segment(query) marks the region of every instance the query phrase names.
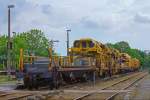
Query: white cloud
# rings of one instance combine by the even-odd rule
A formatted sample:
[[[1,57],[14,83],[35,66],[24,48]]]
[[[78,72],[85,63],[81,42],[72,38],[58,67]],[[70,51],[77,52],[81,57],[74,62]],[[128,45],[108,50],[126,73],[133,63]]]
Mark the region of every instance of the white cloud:
[[[134,19],[135,19],[136,22],[145,24],[147,24],[145,23],[150,24],[150,15],[146,15],[139,13],[137,14],[136,14]]]
[[[82,37],[90,37],[95,38],[98,40],[106,42],[112,41],[113,42],[123,40],[129,41],[134,47],[145,49],[149,49],[150,47],[150,46],[144,45],[141,44],[146,44],[149,39],[146,37],[149,36],[150,26],[149,28],[150,16],[149,18],[150,13],[149,8],[150,10],[150,2],[147,0],[85,0],[48,0],[22,0],[22,2],[21,3],[19,0],[15,0],[12,2],[16,4],[16,5],[14,13],[15,13],[14,17],[15,16],[12,27],[13,26],[12,30],[15,31],[26,31],[32,28],[39,28],[43,30],[49,38],[58,39],[61,41],[60,46],[57,50],[62,53],[62,48],[64,48],[63,53],[65,50],[64,46],[66,38],[65,32],[65,28],[66,26],[70,26],[72,30],[71,35],[71,40],[76,39]],[[4,20],[0,23],[6,27],[4,27],[0,28],[3,32],[7,32],[7,23],[6,18],[4,22]],[[4,3],[1,3],[2,5],[6,5],[10,2]],[[146,39],[146,41],[141,39]]]

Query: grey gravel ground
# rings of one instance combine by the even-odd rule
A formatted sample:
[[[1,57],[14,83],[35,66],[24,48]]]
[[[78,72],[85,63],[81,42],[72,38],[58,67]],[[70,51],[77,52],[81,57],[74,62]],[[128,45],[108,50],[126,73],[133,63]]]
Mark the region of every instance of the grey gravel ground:
[[[137,85],[134,91],[135,91],[135,94],[133,98],[131,99],[136,100],[150,100],[150,74],[147,76],[138,84]]]
[[[0,84],[0,91],[8,91],[16,89],[16,84],[14,83],[6,83],[4,84]]]

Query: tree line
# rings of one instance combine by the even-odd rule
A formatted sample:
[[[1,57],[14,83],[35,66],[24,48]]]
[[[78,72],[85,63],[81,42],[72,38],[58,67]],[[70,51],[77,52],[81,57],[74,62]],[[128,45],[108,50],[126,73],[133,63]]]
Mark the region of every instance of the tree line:
[[[51,42],[49,40],[44,34],[41,30],[35,29],[31,29],[30,31],[19,33],[14,33],[12,37],[11,38],[11,58],[10,56],[11,60],[11,65],[16,66],[18,66],[19,62],[20,52],[20,48],[22,48],[27,55],[30,55],[32,53],[33,55],[44,56],[48,56],[48,47],[51,46]],[[0,69],[1,69],[5,66],[7,65],[7,43],[8,37],[6,35],[2,35],[1,37],[0,35]]]
[[[44,56],[48,56],[48,48],[52,46],[52,42],[47,38],[41,30],[37,29],[31,29],[30,31],[19,33],[14,33],[11,39],[12,44],[11,57],[10,57],[12,62],[11,62],[13,66],[18,66],[20,52],[20,48],[23,48],[24,52],[24,53],[28,54],[28,55],[32,53],[33,55]],[[117,49],[121,52],[128,53],[131,57],[139,59],[141,63],[141,67],[142,66],[145,68],[149,68],[150,66],[150,55],[147,55],[144,51],[132,48],[130,46],[127,42],[123,41],[122,41],[114,44],[110,43],[105,44],[109,47]],[[5,68],[7,64],[7,43],[8,37],[5,35],[1,35],[0,38],[0,69],[3,69],[3,67]],[[56,54],[53,50],[53,54],[55,54],[56,56]]]

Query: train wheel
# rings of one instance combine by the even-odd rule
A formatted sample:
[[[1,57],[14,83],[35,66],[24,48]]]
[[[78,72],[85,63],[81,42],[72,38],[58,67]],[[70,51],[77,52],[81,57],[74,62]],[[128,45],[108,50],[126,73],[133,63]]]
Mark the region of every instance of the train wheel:
[[[55,84],[55,88],[58,89],[59,87],[58,80]]]
[[[59,87],[59,81],[57,79],[54,83],[54,86],[57,90]]]
[[[76,79],[73,72],[71,72],[69,76],[71,80],[71,83],[73,83],[77,80]]]
[[[29,80],[27,87],[30,91],[31,90],[33,89],[33,81],[34,80],[30,79]]]
[[[33,80],[33,85],[35,89],[38,89],[39,88],[40,76],[38,75],[36,75],[34,82]]]
[[[111,77],[112,75],[112,70],[109,70],[108,72],[108,76]]]
[[[30,89],[28,90],[32,90],[33,86],[33,82],[29,77],[25,77],[24,80],[24,84],[25,88]]]
[[[27,88],[29,83],[29,80],[26,76],[23,81],[24,81],[24,87]]]
[[[83,75],[83,80],[85,83],[88,79],[87,74],[85,72]]]
[[[34,79],[34,85],[33,83],[34,88],[38,90],[39,86],[37,78],[35,81]]]
[[[52,83],[49,84],[49,89],[52,90],[53,90],[54,86],[54,84]]]
[[[57,89],[58,89],[61,83],[62,79],[60,72],[59,74],[58,72],[53,80],[53,86]]]
[[[93,72],[89,72],[87,76],[87,80],[92,81],[93,81]]]
[[[106,77],[106,73],[104,72],[102,72],[102,76],[103,78]]]

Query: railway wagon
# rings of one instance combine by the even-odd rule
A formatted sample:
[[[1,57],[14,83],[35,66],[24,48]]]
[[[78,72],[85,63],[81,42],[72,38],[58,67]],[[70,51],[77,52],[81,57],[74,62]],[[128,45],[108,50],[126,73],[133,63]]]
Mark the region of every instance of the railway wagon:
[[[96,67],[96,71],[99,77],[100,76],[107,76],[107,75],[111,76],[111,75],[116,73],[118,72],[118,68],[115,66],[117,66],[116,62],[117,63],[119,59],[118,60],[119,56],[118,57],[119,52],[118,51],[114,49],[115,50],[112,50],[105,45],[92,39],[88,38],[85,39],[75,40],[73,46],[70,51],[71,56],[75,56],[87,58],[87,57],[90,58],[94,59],[92,63],[94,63],[92,64]],[[73,62],[75,62],[74,60]]]
[[[93,67],[86,65],[84,67],[80,65],[80,66],[75,65],[77,64],[72,65],[71,62],[71,57],[65,56],[56,56],[52,55],[52,49],[50,48],[48,49],[49,53],[49,57],[41,57],[30,55],[25,55],[24,56],[22,48],[20,51],[20,69],[17,75],[19,75],[17,76],[23,75],[23,82],[25,87],[30,89],[34,88],[38,89],[39,86],[48,86],[52,89],[53,88],[57,88],[61,85],[68,83],[83,81],[89,80],[93,80],[93,77],[95,69]]]
[[[121,65],[121,70],[122,72],[133,71],[138,70],[140,66],[140,64],[139,60],[135,58],[131,58],[131,56],[130,56],[126,53],[121,53],[120,58],[122,62]]]
[[[138,59],[134,58],[132,58],[131,61],[131,65],[130,65],[133,71],[138,70],[140,65],[140,61]]]
[[[48,84],[50,85],[48,86],[52,86],[53,84],[53,69],[50,69],[50,61],[49,57],[44,57],[34,56],[30,54],[31,55],[25,55],[22,48],[21,50],[20,48],[20,58],[19,63],[20,61],[19,66],[20,64],[19,69],[19,74],[18,72],[17,77],[21,75],[23,75],[23,83],[25,87],[26,88],[30,89],[34,88],[38,89],[39,86],[44,86]]]
[[[45,57],[33,56],[32,54],[28,55],[25,55],[22,48],[21,50],[20,48],[20,56],[19,63],[20,61],[19,66],[20,64],[19,68],[19,72],[16,75],[17,77],[21,75],[23,75],[23,83],[24,87],[30,89],[34,88],[38,89],[39,86],[48,86],[52,89],[54,87],[58,88],[57,87],[58,85],[58,81],[56,81],[56,79],[59,73],[57,70],[59,66],[57,62],[58,62],[59,58],[60,57],[55,56],[54,55],[52,60],[52,50],[50,47],[47,51],[49,52],[49,57]],[[55,67],[52,67],[52,65],[55,65]]]
[[[121,65],[120,58],[120,53],[117,49],[111,48],[109,49],[111,49],[114,60],[112,60],[113,66],[113,70],[112,68],[113,72],[112,70],[113,74],[119,74],[120,70],[120,63]]]
[[[44,58],[46,57],[31,56],[33,55],[24,56],[22,48],[20,51],[20,72],[22,72],[24,77],[24,85],[29,88],[37,88],[42,85],[49,85],[52,89],[52,87],[56,87],[56,88],[60,85],[67,83],[79,82],[80,81],[95,80],[95,75],[101,77],[112,76],[112,75],[133,70],[138,69],[138,68],[140,64],[138,60],[136,59],[132,59],[129,55],[125,53],[121,53],[117,50],[112,48],[110,48],[103,44],[99,42],[89,38],[85,38],[87,39],[83,39],[75,40],[72,47],[70,48],[69,49],[69,56],[54,56],[52,53],[52,48],[48,48],[49,56],[50,57]],[[27,63],[25,59],[25,58],[27,58]]]
[[[121,69],[120,67],[121,72],[127,72],[131,70],[132,70],[132,69],[131,65],[132,67],[131,63],[132,61],[130,56],[126,53],[121,53],[120,55],[120,59],[122,63],[121,64]]]
[[[139,60],[135,58],[134,69],[134,70],[138,70],[140,66],[140,61]]]
[[[95,65],[98,76],[103,76],[101,77],[109,76],[123,72],[127,72],[133,70],[131,69],[136,67],[135,66],[139,67],[139,65],[138,61],[133,61],[136,62],[136,63],[131,65],[131,61],[132,61],[131,57],[126,53],[121,53],[117,50],[115,49],[109,48],[105,45],[99,42],[89,38],[87,38],[83,39],[75,40],[73,46],[70,51],[71,56],[76,56],[84,58],[90,58],[94,59],[92,63]],[[74,60],[73,62],[75,62]],[[137,65],[135,64],[137,63]]]

